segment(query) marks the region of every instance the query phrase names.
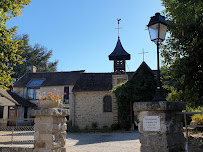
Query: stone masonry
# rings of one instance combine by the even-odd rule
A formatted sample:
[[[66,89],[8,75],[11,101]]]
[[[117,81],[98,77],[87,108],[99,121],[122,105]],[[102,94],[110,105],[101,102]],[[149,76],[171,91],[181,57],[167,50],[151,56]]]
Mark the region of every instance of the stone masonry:
[[[140,134],[141,152],[178,152],[185,151],[184,149],[185,143],[185,139],[183,133],[182,115],[176,113],[185,109],[185,105],[184,103],[176,102],[171,102],[161,101],[159,102],[140,102],[134,103],[134,109],[135,113],[139,112],[139,117],[138,115],[139,123],[138,127]],[[144,124],[143,122],[144,116],[146,119],[146,116],[150,116],[160,118],[160,122],[157,122],[158,126],[158,130],[146,130],[148,124]]]
[[[69,111],[70,110],[66,109],[51,108],[49,109],[36,110],[32,111],[32,115],[35,116],[35,120],[34,131],[35,131],[34,136],[34,151],[32,152],[65,152],[66,150],[64,146],[65,146],[66,134],[67,125],[66,124],[66,117],[64,117],[69,115]]]
[[[91,128],[91,124],[95,122],[98,124],[98,128],[103,128],[103,126],[105,126],[112,127],[110,126],[114,123],[117,123],[118,119],[118,113],[116,100],[114,99],[113,94],[112,94],[108,91],[94,91],[90,92],[75,92],[75,119],[74,125],[80,126],[79,127],[80,129]],[[103,97],[107,95],[108,95],[112,97],[112,112],[103,112]]]

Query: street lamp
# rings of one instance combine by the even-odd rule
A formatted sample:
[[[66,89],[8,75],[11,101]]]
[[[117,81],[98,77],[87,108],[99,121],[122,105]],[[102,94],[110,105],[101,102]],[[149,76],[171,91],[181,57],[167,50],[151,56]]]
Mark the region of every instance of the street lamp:
[[[160,74],[159,59],[159,43],[165,40],[165,37],[167,28],[167,24],[165,20],[165,17],[160,15],[160,13],[156,13],[155,16],[152,16],[149,22],[148,27],[149,32],[151,40],[152,41],[156,43],[157,47],[157,73],[158,71],[157,80],[157,87],[155,96],[153,100],[154,101],[166,101],[166,100],[163,96],[161,92]]]

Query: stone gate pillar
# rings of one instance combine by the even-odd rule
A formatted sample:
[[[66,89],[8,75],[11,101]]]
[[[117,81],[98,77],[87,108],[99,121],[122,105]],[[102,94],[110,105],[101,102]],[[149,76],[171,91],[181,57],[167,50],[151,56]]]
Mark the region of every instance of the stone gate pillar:
[[[141,145],[140,152],[177,152],[186,151],[184,150],[185,144],[185,139],[183,133],[182,115],[176,113],[185,109],[185,104],[180,102],[172,102],[160,101],[158,102],[138,102],[134,103],[133,108],[134,108],[134,112],[136,115],[139,111],[138,120],[139,118],[139,123],[138,127],[140,134],[140,141]]]
[[[35,131],[34,136],[34,151],[32,152],[66,152],[65,146],[66,136],[66,131],[67,127],[66,122],[66,117],[64,117],[69,115],[69,111],[70,110],[66,109],[51,108],[49,109],[36,110],[32,111],[32,115],[35,116],[35,120],[34,131]]]

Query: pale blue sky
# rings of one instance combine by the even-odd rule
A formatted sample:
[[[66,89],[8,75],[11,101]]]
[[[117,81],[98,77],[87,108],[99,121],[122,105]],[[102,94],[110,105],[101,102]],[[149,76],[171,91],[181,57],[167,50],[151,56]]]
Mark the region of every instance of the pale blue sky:
[[[143,59],[142,55],[138,54],[144,48],[145,51],[150,53],[145,54],[145,62],[153,69],[157,69],[156,50],[156,45],[150,41],[148,30],[146,30],[146,26],[153,15],[157,12],[161,12],[164,8],[161,4],[161,0],[56,0],[32,0],[33,2],[22,10],[22,15],[9,21],[7,25],[10,27],[15,25],[18,26],[18,34],[28,34],[30,37],[30,44],[34,45],[34,44],[38,43],[52,50],[53,50],[53,55],[50,61],[59,60],[57,71],[64,71],[85,70],[88,72],[113,72],[113,62],[108,60],[108,55],[114,50],[117,40],[118,35],[116,30],[117,24],[117,18],[121,18],[120,27],[123,27],[120,31],[120,39],[123,46],[126,51],[131,54],[131,60],[127,62],[126,71],[135,71],[141,63]]]

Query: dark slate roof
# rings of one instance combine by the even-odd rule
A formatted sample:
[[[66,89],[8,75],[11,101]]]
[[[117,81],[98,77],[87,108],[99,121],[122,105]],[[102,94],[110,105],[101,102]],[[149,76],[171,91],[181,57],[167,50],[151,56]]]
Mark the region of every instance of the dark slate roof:
[[[109,56],[109,60],[130,60],[130,54],[127,53],[124,49],[120,41],[120,39],[119,37],[116,45],[116,46],[114,50]]]
[[[75,85],[73,89],[73,92],[92,91],[108,91],[112,89],[112,75],[116,74],[114,73],[82,73],[79,80],[75,83]],[[128,72],[128,77],[130,78],[132,77],[134,72]]]
[[[74,89],[73,87],[73,92],[88,91],[106,91],[111,90],[112,86],[112,73],[85,73],[81,74],[80,78],[75,84]]]
[[[0,95],[6,98],[11,101],[17,105],[19,105],[25,107],[36,107],[36,105],[32,103],[28,100],[27,100],[24,98],[23,98],[12,92],[1,89],[0,90]]]
[[[79,76],[81,77],[77,80],[73,89],[73,92],[93,91],[108,91],[112,89],[112,75],[115,75],[115,73],[83,73]],[[136,75],[139,71],[140,69],[145,68],[149,69],[150,72],[151,70],[151,74],[154,75],[156,74],[156,71],[154,70],[152,71],[148,65],[144,62],[142,62],[138,69],[134,72],[126,72],[127,76],[128,74],[128,79],[130,79]]]
[[[23,76],[17,81],[14,83],[14,87],[26,87],[26,86],[30,80],[40,80],[45,79],[45,81],[39,86],[59,86],[70,85],[74,85],[75,83],[79,78],[81,73],[85,72],[85,70],[81,70],[81,71],[62,72],[45,72],[27,73]]]
[[[150,71],[153,76],[157,75],[157,70],[151,70],[151,68],[146,64],[147,63],[143,61],[136,71],[134,73],[132,77],[134,77],[141,69],[146,68]]]
[[[18,104],[24,107],[36,107],[36,105],[32,103],[28,100],[26,100],[26,99],[21,97],[15,93],[11,92],[8,92],[13,99],[18,102]]]

